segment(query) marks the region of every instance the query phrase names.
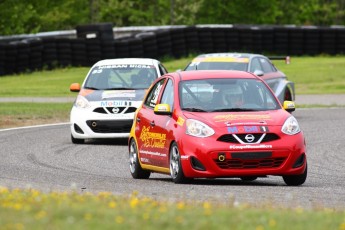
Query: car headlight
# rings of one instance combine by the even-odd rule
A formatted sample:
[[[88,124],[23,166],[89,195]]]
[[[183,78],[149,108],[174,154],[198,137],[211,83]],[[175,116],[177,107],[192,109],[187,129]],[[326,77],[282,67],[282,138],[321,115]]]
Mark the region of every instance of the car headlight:
[[[290,116],[285,122],[283,126],[282,127],[281,131],[286,134],[291,135],[293,135],[299,133],[301,131],[298,123],[294,116]]]
[[[197,137],[208,137],[214,134],[215,133],[214,130],[207,125],[202,122],[192,119],[187,119],[186,122],[186,134]]]
[[[85,109],[90,107],[90,105],[87,99],[84,97],[80,95],[79,94],[75,102],[75,105],[77,108],[81,108]]]

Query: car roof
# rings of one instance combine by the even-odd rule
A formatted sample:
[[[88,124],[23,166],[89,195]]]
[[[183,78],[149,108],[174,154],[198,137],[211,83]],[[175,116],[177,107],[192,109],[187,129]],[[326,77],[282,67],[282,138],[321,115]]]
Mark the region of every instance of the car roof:
[[[264,55],[252,53],[246,53],[228,52],[224,52],[222,53],[207,53],[198,55],[196,58],[205,57],[229,57],[246,58],[251,58],[259,56],[261,57],[265,57]]]
[[[182,71],[171,73],[166,74],[166,75],[170,75],[180,80],[181,81],[189,80],[193,80],[209,78],[215,78],[213,79],[220,78],[244,78],[261,79],[252,73],[244,71],[230,70],[192,70],[190,71]]]
[[[149,58],[118,58],[116,59],[109,59],[101,60],[94,64],[94,66],[112,65],[117,64],[138,64],[151,65],[158,64],[159,62],[158,60]]]

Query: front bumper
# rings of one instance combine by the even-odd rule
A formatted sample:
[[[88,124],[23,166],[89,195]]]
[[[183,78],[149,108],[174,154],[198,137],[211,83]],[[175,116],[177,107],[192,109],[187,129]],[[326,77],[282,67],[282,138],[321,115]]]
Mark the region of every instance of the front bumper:
[[[70,127],[71,133],[73,137],[78,139],[99,138],[128,138],[133,121],[134,113],[122,114],[99,114],[95,113],[90,110],[81,109],[73,107],[71,112],[70,119]]]
[[[251,145],[235,144],[200,138],[186,138],[179,143],[181,154],[181,162],[184,173],[186,177],[200,178],[258,176],[277,175],[281,176],[286,175],[298,175],[304,172],[306,165],[306,151],[303,133],[291,136],[283,135],[281,139],[259,144]]]

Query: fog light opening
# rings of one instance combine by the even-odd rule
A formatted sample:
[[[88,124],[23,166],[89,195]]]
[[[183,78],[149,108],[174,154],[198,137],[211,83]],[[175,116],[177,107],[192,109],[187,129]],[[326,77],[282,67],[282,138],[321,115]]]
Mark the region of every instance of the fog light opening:
[[[203,165],[197,158],[193,157],[189,158],[191,159],[191,164],[194,169],[200,171],[206,171],[206,169]]]
[[[297,168],[302,166],[304,164],[305,160],[305,154],[302,154],[296,161],[293,166],[293,168]]]
[[[226,158],[225,153],[218,153],[218,160],[221,162],[225,161]]]
[[[97,122],[95,121],[94,120],[91,124],[92,127],[96,127],[97,126]]]
[[[83,130],[76,124],[74,124],[74,128],[75,132],[79,133],[80,134],[84,134]]]

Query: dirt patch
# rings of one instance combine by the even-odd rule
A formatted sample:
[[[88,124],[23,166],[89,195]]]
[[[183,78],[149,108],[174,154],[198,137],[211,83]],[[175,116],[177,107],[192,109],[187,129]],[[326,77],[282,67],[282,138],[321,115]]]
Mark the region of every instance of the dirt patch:
[[[17,127],[30,126],[47,124],[62,123],[69,122],[69,119],[67,118],[27,118],[23,119],[22,117],[1,116],[0,117],[0,129],[13,128]]]

